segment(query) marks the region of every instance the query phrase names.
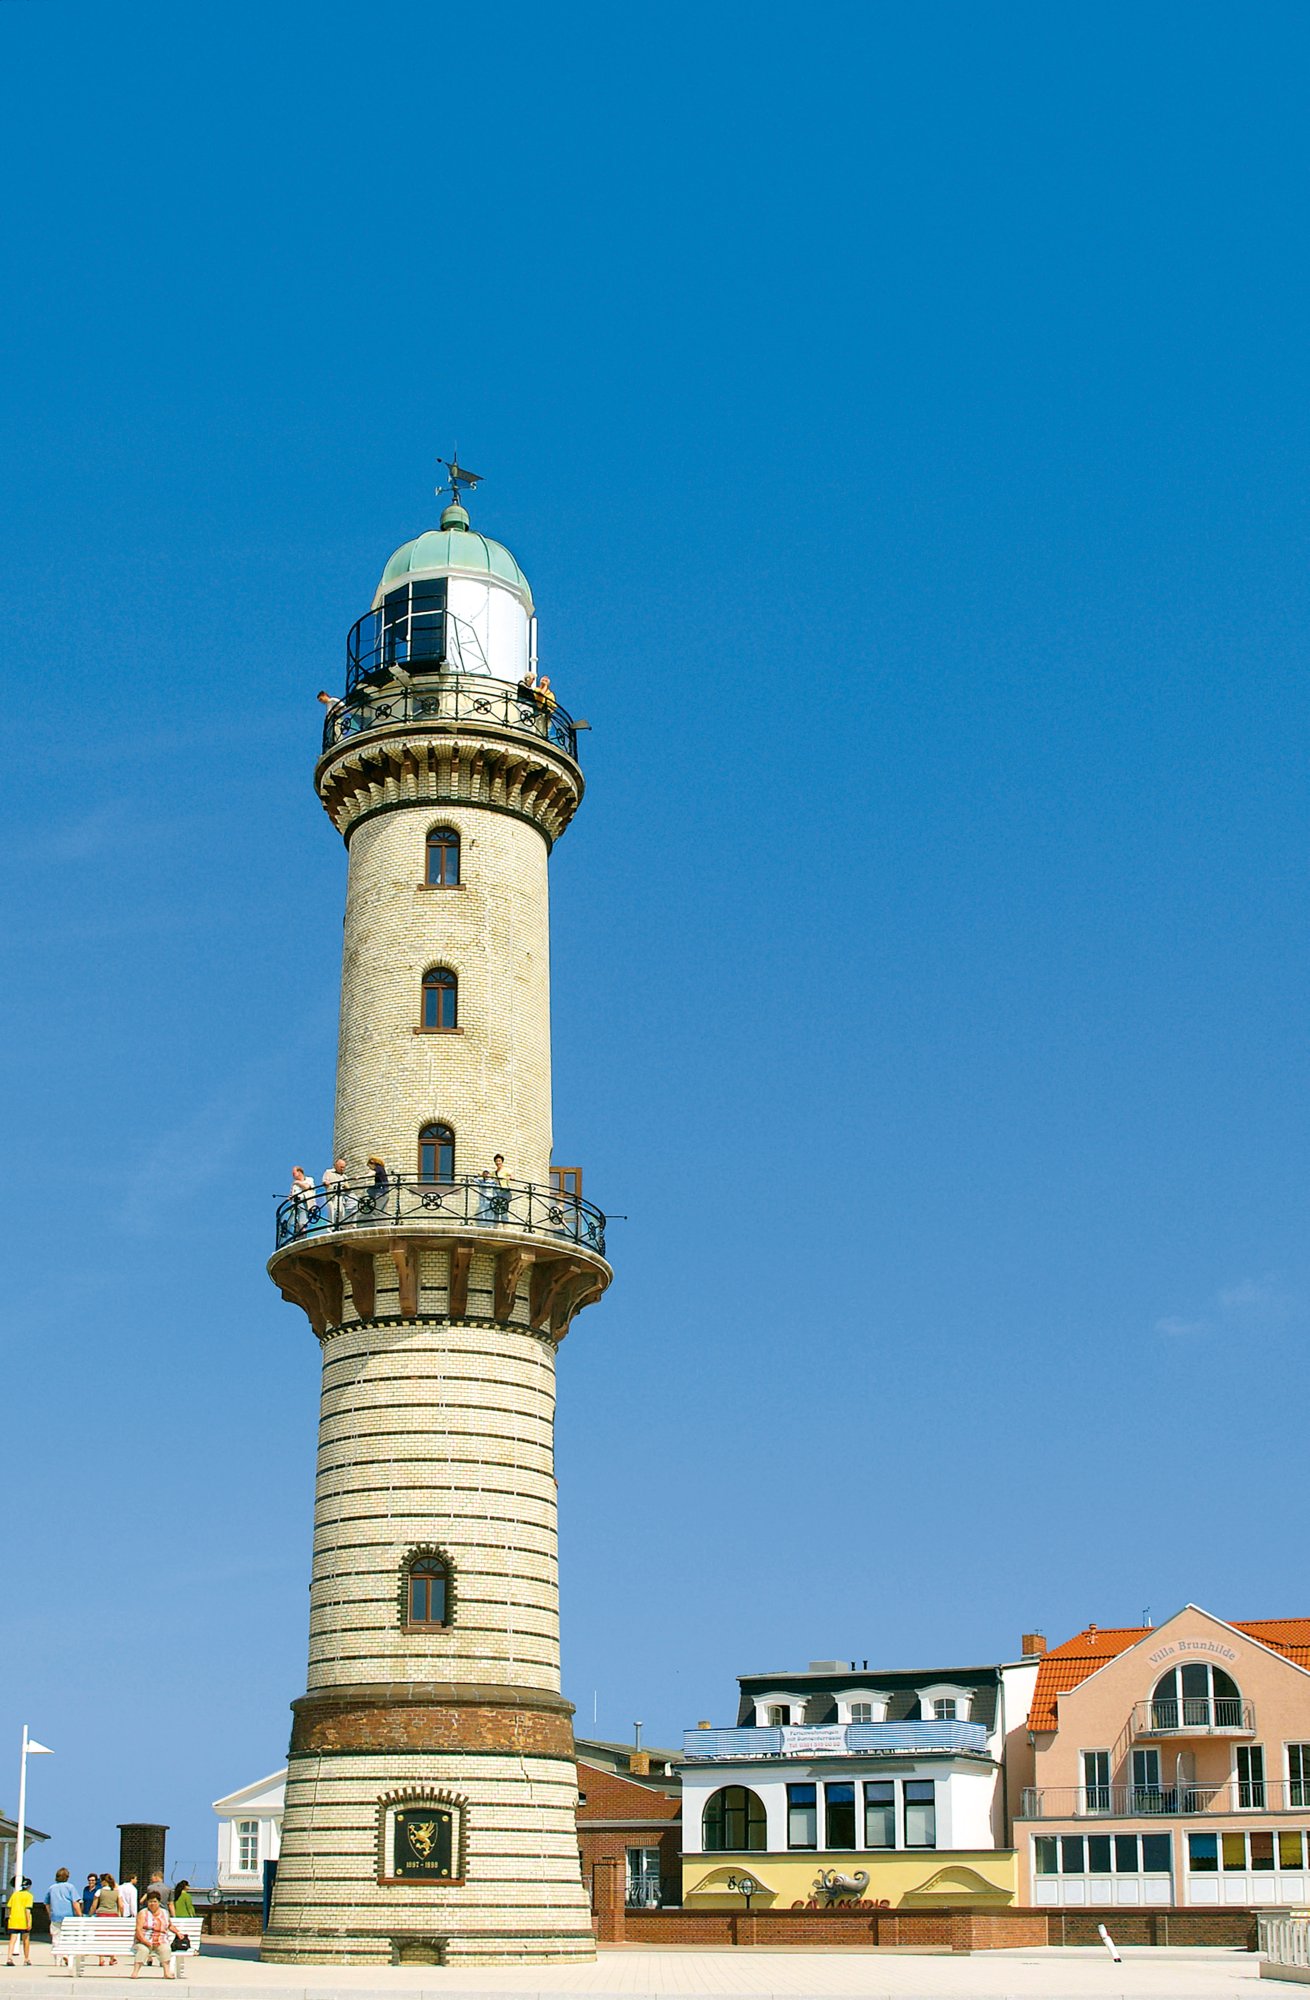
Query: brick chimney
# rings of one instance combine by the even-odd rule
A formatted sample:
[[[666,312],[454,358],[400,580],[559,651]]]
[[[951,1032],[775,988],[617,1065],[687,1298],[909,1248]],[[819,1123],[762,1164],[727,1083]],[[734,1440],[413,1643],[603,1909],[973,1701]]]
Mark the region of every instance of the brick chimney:
[[[648,1776],[650,1772],[650,1757],[648,1751],[634,1749],[629,1754],[629,1770],[631,1775],[638,1776]]]
[[[1021,1640],[1022,1655],[1026,1658],[1039,1657],[1045,1654],[1047,1650],[1047,1640],[1041,1632],[1029,1632],[1023,1634]]]

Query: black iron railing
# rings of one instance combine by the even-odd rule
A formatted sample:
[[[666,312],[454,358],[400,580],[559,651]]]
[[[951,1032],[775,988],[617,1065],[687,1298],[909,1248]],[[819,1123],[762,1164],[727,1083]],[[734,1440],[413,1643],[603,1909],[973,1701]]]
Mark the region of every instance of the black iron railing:
[[[1170,1697],[1138,1702],[1134,1705],[1132,1727],[1136,1737],[1172,1734],[1255,1733],[1254,1705],[1240,1696],[1183,1696],[1181,1700]]]
[[[331,1186],[309,1186],[281,1200],[276,1211],[276,1248],[333,1232],[431,1225],[522,1232],[576,1244],[604,1256],[606,1215],[592,1204],[548,1186],[468,1175],[448,1182],[389,1178],[385,1185],[362,1179],[345,1179]]]
[[[445,671],[403,670],[407,682],[402,686],[393,675],[379,686],[362,676],[342,702],[329,709],[324,723],[323,748],[325,753],[346,740],[375,729],[415,724],[421,726],[457,722],[486,723],[542,739],[577,761],[577,732],[572,716],[557,704],[543,704],[519,687],[488,675],[476,676]]]

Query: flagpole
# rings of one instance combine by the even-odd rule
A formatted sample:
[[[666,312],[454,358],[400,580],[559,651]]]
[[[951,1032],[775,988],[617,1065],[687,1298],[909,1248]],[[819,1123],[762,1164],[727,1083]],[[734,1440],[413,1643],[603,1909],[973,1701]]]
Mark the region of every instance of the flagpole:
[[[20,1776],[15,1863],[15,1886],[21,1889],[24,1876],[23,1860],[26,1807],[26,1775],[28,1748],[28,1726],[24,1724],[22,1734],[22,1745],[20,1763]]]

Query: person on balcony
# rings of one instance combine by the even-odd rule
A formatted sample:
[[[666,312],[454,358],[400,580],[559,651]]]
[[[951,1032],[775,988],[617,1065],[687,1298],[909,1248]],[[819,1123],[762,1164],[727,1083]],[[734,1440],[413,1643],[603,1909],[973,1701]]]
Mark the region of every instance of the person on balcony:
[[[322,1176],[321,1185],[326,1201],[326,1208],[329,1225],[335,1228],[349,1222],[356,1212],[356,1203],[346,1190],[346,1160],[338,1157]]]
[[[293,1166],[289,1197],[292,1206],[291,1210],[293,1232],[297,1235],[304,1234],[319,1215],[317,1186],[300,1165]]]
[[[368,1156],[366,1164],[372,1175],[372,1185],[370,1191],[362,1197],[359,1205],[360,1211],[379,1217],[385,1213],[390,1184],[386,1165],[379,1156]]]
[[[537,680],[535,690],[535,698],[540,715],[541,725],[544,732],[549,733],[550,725],[556,705],[556,698],[551,688],[549,676],[540,676]]]
[[[498,1153],[494,1157],[492,1169],[483,1171],[479,1179],[479,1205],[477,1218],[479,1222],[500,1223],[506,1220],[509,1208],[509,1182],[504,1170],[504,1156]]]

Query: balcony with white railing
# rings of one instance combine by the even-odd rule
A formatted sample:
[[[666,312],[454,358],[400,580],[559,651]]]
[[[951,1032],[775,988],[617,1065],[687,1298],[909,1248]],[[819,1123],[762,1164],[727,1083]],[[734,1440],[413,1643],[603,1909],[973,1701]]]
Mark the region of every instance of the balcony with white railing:
[[[1186,1696],[1140,1701],[1133,1706],[1130,1731],[1135,1738],[1223,1735],[1235,1737],[1255,1735],[1256,1729],[1254,1704],[1237,1695]]]
[[[865,1757],[889,1754],[987,1755],[987,1729],[982,1723],[935,1719],[806,1727],[752,1726],[687,1730],[684,1734],[684,1761],[692,1762],[840,1756]]]
[[[1123,1785],[1027,1788],[1022,1792],[1017,1817],[1026,1820],[1085,1818],[1152,1818],[1261,1812],[1310,1811],[1310,1781],[1247,1780],[1232,1778],[1216,1782],[1186,1782],[1169,1785]]]

